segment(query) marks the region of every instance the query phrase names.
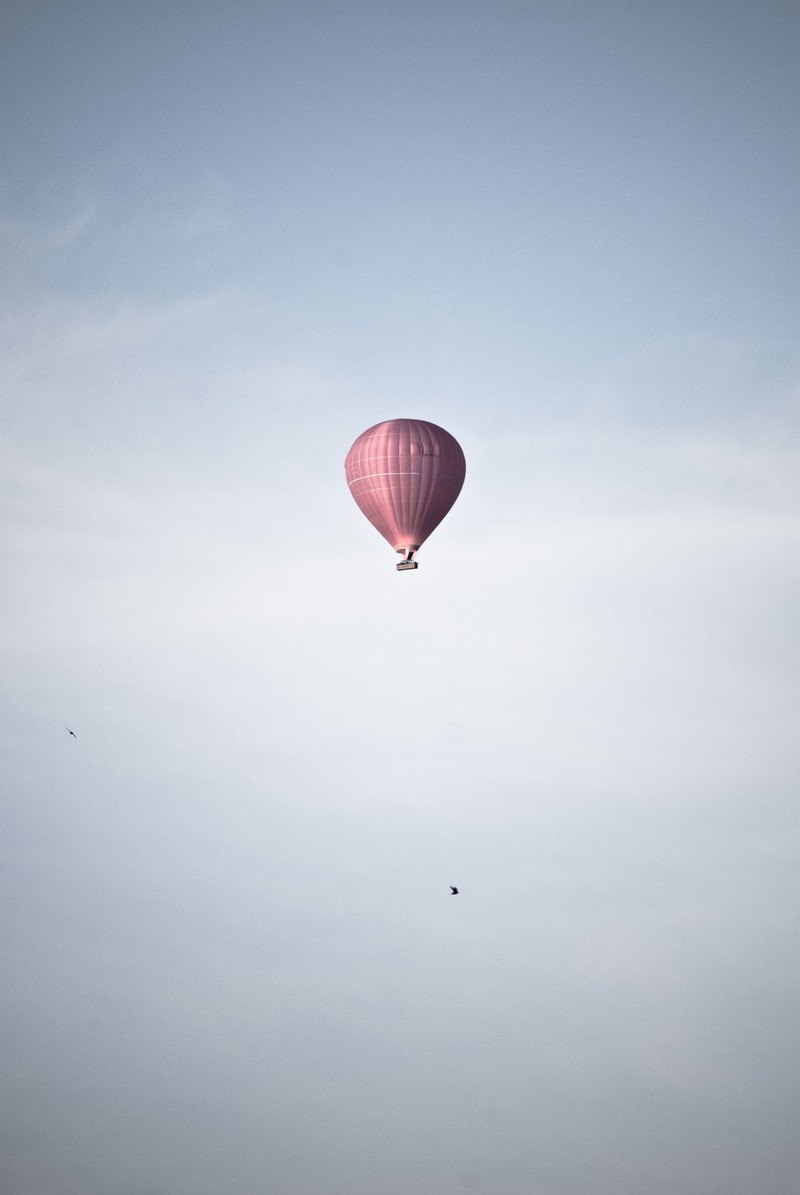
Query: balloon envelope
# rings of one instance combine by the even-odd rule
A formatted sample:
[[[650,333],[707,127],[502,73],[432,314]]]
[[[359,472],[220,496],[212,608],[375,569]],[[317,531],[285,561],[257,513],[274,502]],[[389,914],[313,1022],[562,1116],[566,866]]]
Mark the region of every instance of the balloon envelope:
[[[422,420],[394,419],[375,425],[358,437],[346,457],[345,470],[351,493],[362,512],[394,549],[408,557],[419,548],[448,512],[461,491],[466,469],[463,451],[453,436],[439,426]]]

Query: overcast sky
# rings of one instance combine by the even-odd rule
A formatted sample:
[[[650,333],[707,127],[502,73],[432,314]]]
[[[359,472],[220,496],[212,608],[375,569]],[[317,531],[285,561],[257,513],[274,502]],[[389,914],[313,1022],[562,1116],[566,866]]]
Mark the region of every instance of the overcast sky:
[[[798,6],[788,0],[340,0],[10,0],[0,28],[0,324],[2,328],[2,935],[0,1192],[18,1195],[795,1195],[800,1181],[797,886],[799,493]],[[468,477],[458,502],[407,573],[349,496],[342,463],[365,428],[393,417],[425,418],[450,430],[465,450]]]

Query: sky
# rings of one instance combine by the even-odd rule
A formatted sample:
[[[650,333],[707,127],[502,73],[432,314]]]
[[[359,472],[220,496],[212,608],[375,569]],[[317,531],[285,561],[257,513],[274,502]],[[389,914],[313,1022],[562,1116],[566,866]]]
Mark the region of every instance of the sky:
[[[426,0],[227,0],[9,0],[0,19],[0,246],[2,574],[0,1191],[7,1195],[795,1195],[800,1179],[798,1049],[798,539],[800,9],[786,0]],[[344,455],[364,429],[395,416],[428,419],[456,436],[468,461],[463,494],[408,573],[355,506],[344,481]]]

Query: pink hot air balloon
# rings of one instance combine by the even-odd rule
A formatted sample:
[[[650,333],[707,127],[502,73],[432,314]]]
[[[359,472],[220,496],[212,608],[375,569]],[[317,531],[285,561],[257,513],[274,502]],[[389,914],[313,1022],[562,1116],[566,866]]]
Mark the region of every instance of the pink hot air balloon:
[[[465,475],[465,459],[461,447],[452,435],[435,424],[416,419],[395,419],[378,424],[361,434],[350,449],[345,462],[346,477],[355,501],[365,516],[404,559],[397,566],[398,570],[416,568],[418,563],[411,558],[449,511],[461,491]]]

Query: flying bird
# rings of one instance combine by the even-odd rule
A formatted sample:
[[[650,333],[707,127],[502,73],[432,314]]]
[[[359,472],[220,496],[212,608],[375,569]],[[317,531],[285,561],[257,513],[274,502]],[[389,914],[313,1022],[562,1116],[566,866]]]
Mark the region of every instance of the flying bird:
[[[460,893],[457,887],[451,885],[451,895],[455,895]]]
[[[69,728],[64,728],[67,729],[69,734],[76,738],[77,738],[77,736],[74,731]]]

